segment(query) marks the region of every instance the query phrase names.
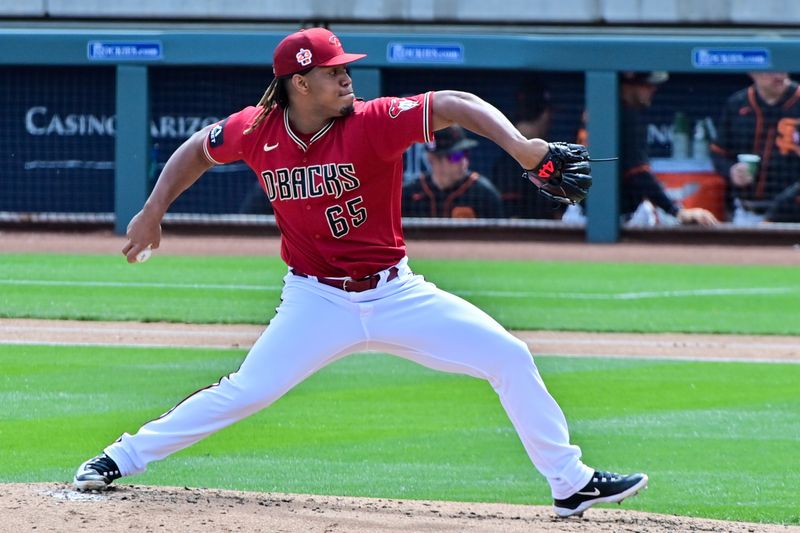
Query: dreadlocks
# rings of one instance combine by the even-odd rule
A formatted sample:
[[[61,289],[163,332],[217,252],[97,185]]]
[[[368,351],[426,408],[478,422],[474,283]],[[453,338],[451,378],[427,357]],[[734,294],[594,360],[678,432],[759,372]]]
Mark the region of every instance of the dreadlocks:
[[[282,109],[286,108],[289,102],[288,91],[286,84],[295,74],[304,75],[311,71],[315,67],[311,67],[287,76],[273,78],[257,105],[260,108],[258,113],[254,118],[252,124],[243,131],[245,135],[249,134],[257,128],[267,115],[276,105]]]
[[[275,77],[270,83],[257,105],[260,108],[252,123],[244,130],[244,134],[247,135],[254,131],[263,120],[271,109],[275,106],[275,95],[279,82],[279,78]]]

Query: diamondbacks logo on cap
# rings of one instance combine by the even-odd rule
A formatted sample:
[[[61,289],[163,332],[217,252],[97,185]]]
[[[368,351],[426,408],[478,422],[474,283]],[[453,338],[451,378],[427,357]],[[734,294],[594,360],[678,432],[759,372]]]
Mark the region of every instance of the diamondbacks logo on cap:
[[[397,118],[401,112],[407,111],[416,107],[420,104],[418,102],[404,98],[392,98],[390,106],[388,113],[391,118]]]
[[[337,47],[341,47],[341,43],[337,36],[332,34],[327,41],[332,45]]]
[[[311,63],[312,59],[312,55],[311,51],[307,49],[301,48],[296,55],[296,59],[298,63],[302,66],[307,66]]]

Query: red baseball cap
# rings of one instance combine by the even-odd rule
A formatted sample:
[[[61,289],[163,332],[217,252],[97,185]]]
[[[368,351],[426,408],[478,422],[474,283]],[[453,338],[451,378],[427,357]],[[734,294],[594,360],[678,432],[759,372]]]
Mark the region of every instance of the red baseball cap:
[[[329,30],[319,27],[314,28],[304,29],[289,35],[282,40],[275,49],[273,56],[273,71],[276,77],[287,76],[312,67],[344,65],[362,58],[367,54],[353,54],[345,53],[338,37]]]

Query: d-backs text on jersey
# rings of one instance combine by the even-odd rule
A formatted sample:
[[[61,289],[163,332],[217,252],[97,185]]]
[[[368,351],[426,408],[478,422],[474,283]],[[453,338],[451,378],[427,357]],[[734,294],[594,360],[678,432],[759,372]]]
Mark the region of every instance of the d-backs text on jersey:
[[[361,185],[355,174],[355,169],[353,163],[343,164],[331,164],[313,165],[307,167],[281,168],[273,170],[265,170],[261,172],[264,189],[270,201],[314,198],[326,195],[340,198],[344,192],[355,190]]]

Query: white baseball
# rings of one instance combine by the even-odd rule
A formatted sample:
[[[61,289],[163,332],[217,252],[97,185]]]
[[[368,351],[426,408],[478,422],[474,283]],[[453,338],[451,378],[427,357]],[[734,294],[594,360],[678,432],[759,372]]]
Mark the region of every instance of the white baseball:
[[[138,263],[142,263],[146,261],[150,258],[152,254],[152,250],[151,245],[148,245],[148,246],[136,255],[136,260]]]

